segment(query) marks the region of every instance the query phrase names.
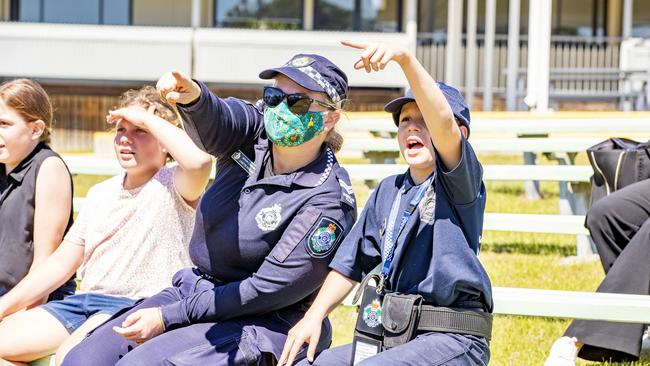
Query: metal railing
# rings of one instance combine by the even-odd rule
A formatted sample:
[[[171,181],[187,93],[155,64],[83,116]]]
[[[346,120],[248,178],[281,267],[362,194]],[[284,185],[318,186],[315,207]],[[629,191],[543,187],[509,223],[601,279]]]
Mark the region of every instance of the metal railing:
[[[550,68],[575,69],[613,69],[619,67],[620,46],[622,41],[622,37],[588,37],[566,36],[551,36]],[[446,35],[439,33],[419,33],[416,55],[418,59],[436,79],[444,80],[445,55],[446,47]],[[507,34],[496,34],[495,39],[493,74],[493,93],[504,93],[506,86],[507,52]],[[585,92],[608,91],[620,90],[618,80],[609,81],[581,80],[577,74],[575,80],[563,81],[561,85],[556,85],[558,89],[584,90]],[[482,93],[484,76],[483,64],[484,56],[484,36],[480,33],[477,37],[477,91]],[[527,64],[527,36],[523,35],[520,39],[519,46],[519,68],[525,68]],[[461,59],[456,61],[461,65],[465,65],[463,50]],[[466,48],[466,37],[463,36],[463,48]],[[465,85],[458,85],[462,90]],[[465,69],[462,73],[465,78]]]

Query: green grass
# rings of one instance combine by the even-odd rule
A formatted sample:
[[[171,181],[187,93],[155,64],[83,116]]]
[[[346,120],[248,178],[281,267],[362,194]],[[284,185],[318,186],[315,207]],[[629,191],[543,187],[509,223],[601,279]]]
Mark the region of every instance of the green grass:
[[[533,234],[528,233],[484,232],[480,258],[491,278],[493,286],[585,291],[594,291],[604,276],[599,262],[594,262],[563,265],[560,260],[566,256],[575,254],[575,237],[570,235]],[[491,365],[542,365],[554,340],[562,335],[571,320],[532,317],[500,316],[495,317],[491,350]],[[554,183],[543,183],[541,187],[543,199],[531,201],[523,197],[524,184],[520,182],[487,182],[486,187],[488,191],[487,211],[506,213],[535,213],[558,214],[558,186]],[[334,346],[351,342],[356,313],[355,307],[339,306],[331,315],[334,328]],[[76,176],[75,181],[75,196],[83,196],[91,185],[107,177]],[[480,157],[483,164],[521,164],[521,156],[491,155]],[[353,183],[359,206],[364,205],[370,191],[362,182],[354,181]],[[363,159],[345,159],[345,163],[368,163]],[[541,157],[538,164],[556,164]],[[578,156],[578,164],[586,164],[586,157]],[[580,361],[579,365],[597,365]],[[650,362],[635,364],[650,366]],[[604,365],[624,365],[607,363]]]

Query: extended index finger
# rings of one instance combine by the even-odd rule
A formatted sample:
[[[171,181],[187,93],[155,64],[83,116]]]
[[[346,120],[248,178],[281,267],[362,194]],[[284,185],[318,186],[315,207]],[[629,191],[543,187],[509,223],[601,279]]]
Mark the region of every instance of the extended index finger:
[[[339,42],[345,46],[358,49],[364,49],[368,47],[368,44],[366,43],[349,41],[347,40],[343,40]]]
[[[178,70],[173,70],[171,73],[175,80],[176,80],[177,86],[186,86],[186,84],[191,83],[191,79],[188,78],[185,74]]]

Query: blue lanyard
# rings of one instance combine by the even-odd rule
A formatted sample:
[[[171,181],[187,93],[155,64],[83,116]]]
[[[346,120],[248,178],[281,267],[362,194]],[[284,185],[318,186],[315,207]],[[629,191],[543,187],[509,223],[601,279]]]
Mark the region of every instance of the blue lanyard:
[[[420,186],[416,194],[411,200],[407,208],[403,211],[401,220],[397,231],[394,231],[397,214],[401,202],[401,198],[404,193],[406,180],[402,185],[395,198],[389,216],[386,231],[383,242],[384,252],[383,264],[380,276],[380,282],[377,287],[378,294],[383,291],[384,284],[389,272],[392,262],[396,246],[397,239],[404,228],[408,220],[424,196],[431,183],[431,180],[435,177],[435,173],[424,182]]]

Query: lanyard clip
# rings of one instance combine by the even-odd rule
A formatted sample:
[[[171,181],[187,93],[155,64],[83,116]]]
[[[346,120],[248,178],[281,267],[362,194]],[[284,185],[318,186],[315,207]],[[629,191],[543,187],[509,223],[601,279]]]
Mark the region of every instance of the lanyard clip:
[[[382,273],[379,277],[377,286],[376,287],[376,292],[379,296],[380,295],[384,292],[384,288],[386,279],[386,276],[383,274]]]

